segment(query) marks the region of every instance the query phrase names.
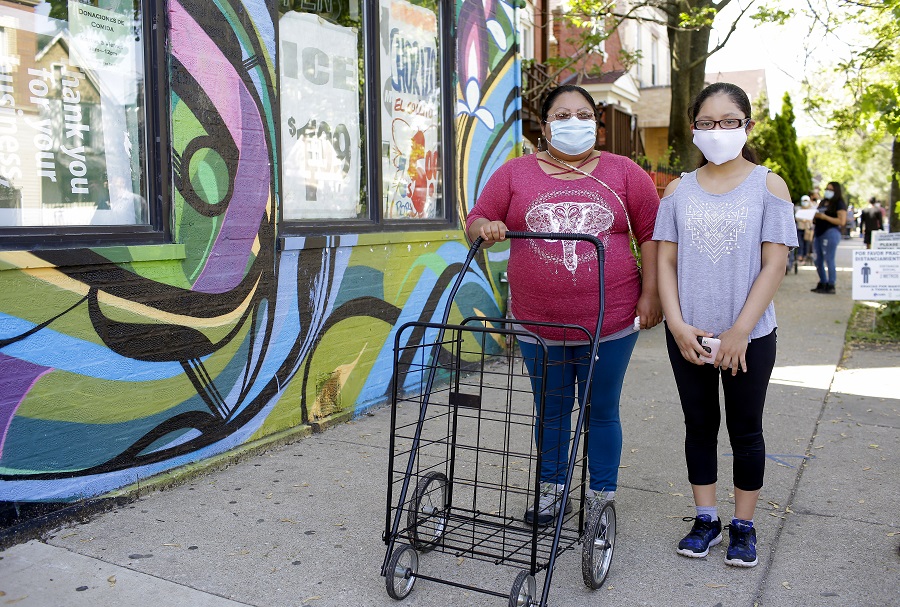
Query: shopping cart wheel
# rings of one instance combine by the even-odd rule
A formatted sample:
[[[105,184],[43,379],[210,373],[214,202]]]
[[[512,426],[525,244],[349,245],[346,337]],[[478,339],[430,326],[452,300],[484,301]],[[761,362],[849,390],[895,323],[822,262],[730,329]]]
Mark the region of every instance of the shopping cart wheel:
[[[614,504],[610,502],[599,502],[592,505],[586,524],[582,554],[582,571],[584,584],[592,589],[600,588],[607,577],[614,550],[616,531],[616,514]]]
[[[398,544],[391,555],[386,572],[386,589],[389,596],[394,599],[401,600],[409,595],[415,583],[418,566],[418,556],[414,548],[406,544]]]
[[[536,591],[536,584],[534,576],[530,575],[528,571],[520,571],[513,584],[509,600],[509,607],[531,607],[534,603]]]
[[[418,550],[426,552],[434,548],[445,532],[447,524],[448,498],[448,478],[442,473],[433,471],[424,475],[419,481],[409,510],[407,523],[411,533],[413,546]]]

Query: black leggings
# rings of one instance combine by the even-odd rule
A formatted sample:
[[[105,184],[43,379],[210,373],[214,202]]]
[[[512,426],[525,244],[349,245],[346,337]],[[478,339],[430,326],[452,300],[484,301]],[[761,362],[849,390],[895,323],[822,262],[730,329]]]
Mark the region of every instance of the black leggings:
[[[765,468],[765,445],[762,426],[762,417],[768,383],[774,366],[777,340],[775,331],[764,337],[753,339],[748,345],[746,356],[749,372],[740,371],[733,377],[730,370],[718,370],[709,364],[694,365],[683,358],[671,333],[666,327],[667,347],[683,409],[686,429],[685,450],[689,482],[694,485],[708,485],[717,482],[717,440],[721,418],[718,386],[721,375],[725,402],[726,425],[734,457],[733,479],[735,488],[746,491],[754,491],[762,488]]]

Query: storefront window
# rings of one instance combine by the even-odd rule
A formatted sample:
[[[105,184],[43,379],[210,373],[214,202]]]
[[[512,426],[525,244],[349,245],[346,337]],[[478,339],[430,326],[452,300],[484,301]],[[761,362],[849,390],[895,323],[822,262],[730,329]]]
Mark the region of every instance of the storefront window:
[[[0,227],[149,225],[150,221],[146,187],[143,20],[141,0],[94,0],[82,3],[76,0],[4,0],[0,5]]]
[[[439,26],[439,3],[435,0],[380,0],[382,120],[381,147],[382,152],[383,214],[384,219],[431,219],[444,217],[440,152],[442,148],[441,133],[441,100]]]
[[[280,51],[279,59],[283,197],[283,218],[289,220],[368,219],[365,187],[364,86],[362,16],[359,0],[279,0],[279,25]]]

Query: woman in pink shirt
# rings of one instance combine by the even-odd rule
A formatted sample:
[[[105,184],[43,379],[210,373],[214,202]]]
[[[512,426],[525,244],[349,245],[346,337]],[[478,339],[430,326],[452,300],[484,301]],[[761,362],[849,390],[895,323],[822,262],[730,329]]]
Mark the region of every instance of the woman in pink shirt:
[[[612,500],[615,494],[622,444],[619,401],[626,368],[637,339],[634,317],[640,317],[640,328],[649,329],[663,320],[656,282],[657,243],[651,241],[659,200],[655,184],[645,172],[629,158],[596,150],[597,106],[588,92],[578,86],[564,85],[547,94],[541,110],[542,132],[548,149],[508,161],[491,176],[467,219],[467,235],[473,240],[482,236],[485,248],[505,239],[506,231],[587,233],[604,242],[605,309],[599,351],[592,382],[588,453],[591,499]],[[599,306],[596,248],[590,242],[512,239],[508,269],[512,314],[516,319],[578,324],[593,334],[597,325]],[[519,345],[530,373],[534,395],[545,394],[540,497],[538,514],[529,506],[524,520],[544,525],[551,523],[565,500],[561,495],[566,474],[576,383],[580,394],[584,394],[586,367],[578,364],[549,364],[545,386],[541,386],[542,369],[536,340],[519,337]],[[563,328],[525,325],[547,342],[550,363],[584,359],[590,351],[588,342],[563,341]],[[642,254],[643,279],[632,252],[629,231],[633,232]]]

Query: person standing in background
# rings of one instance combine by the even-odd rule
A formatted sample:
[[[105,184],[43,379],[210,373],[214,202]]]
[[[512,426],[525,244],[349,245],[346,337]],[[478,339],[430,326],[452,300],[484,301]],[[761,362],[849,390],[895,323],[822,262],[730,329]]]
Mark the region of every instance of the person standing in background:
[[[867,249],[871,249],[872,231],[883,230],[883,216],[879,203],[873,196],[869,202],[869,206],[862,210],[860,220],[862,236]]]
[[[835,294],[836,275],[835,258],[838,245],[842,237],[841,230],[847,220],[847,206],[843,199],[841,184],[833,181],[828,183],[823,194],[824,198],[814,217],[814,243],[815,261],[819,282],[811,291],[816,293]]]
[[[812,220],[796,218],[796,225],[798,238],[797,263],[805,263],[812,252]],[[794,210],[803,210],[811,208],[811,200],[809,195],[802,195],[800,203]]]

